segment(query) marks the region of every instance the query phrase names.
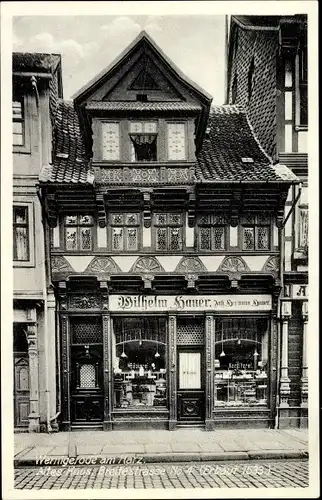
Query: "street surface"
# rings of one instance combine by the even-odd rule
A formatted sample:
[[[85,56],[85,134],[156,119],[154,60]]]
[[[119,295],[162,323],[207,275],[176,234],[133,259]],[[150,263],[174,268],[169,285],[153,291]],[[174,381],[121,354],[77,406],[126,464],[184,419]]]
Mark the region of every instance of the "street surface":
[[[305,460],[261,460],[214,462],[154,463],[106,465],[96,466],[75,466],[61,467],[57,466],[29,467],[15,469],[15,489],[87,489],[134,488],[138,489],[159,488],[287,488],[304,488],[309,486],[308,469],[309,462]]]

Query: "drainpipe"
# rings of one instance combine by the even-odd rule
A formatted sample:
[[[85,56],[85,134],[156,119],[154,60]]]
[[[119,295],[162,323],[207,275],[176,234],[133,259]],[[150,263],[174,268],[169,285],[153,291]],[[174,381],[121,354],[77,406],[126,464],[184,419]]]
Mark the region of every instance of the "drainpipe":
[[[280,259],[280,276],[282,296],[283,298],[284,282],[284,260],[285,256],[284,237],[284,229],[289,218],[294,211],[297,204],[301,196],[302,189],[302,185],[300,182],[298,193],[294,200],[290,209],[288,213],[283,221],[281,228],[279,230]],[[280,305],[280,301],[277,314],[278,318],[278,329],[277,352],[277,387],[276,408],[275,429],[279,428],[279,389],[280,377],[281,347],[281,326]]]
[[[44,340],[45,362],[45,383],[46,405],[46,419],[47,433],[52,431],[50,415],[50,402],[49,379],[49,370],[47,360],[49,356],[48,337],[48,317],[47,310],[48,306],[47,297],[47,284],[46,261],[46,248],[45,243],[46,239],[45,228],[43,224],[43,236],[44,238],[43,257],[41,265],[43,272],[43,292],[44,314]],[[43,162],[42,153],[42,120],[40,108],[40,100],[36,77],[33,75],[31,78],[31,84],[36,96],[36,100],[38,116],[39,151],[40,159],[40,168]],[[38,198],[39,196],[38,190],[36,187]]]

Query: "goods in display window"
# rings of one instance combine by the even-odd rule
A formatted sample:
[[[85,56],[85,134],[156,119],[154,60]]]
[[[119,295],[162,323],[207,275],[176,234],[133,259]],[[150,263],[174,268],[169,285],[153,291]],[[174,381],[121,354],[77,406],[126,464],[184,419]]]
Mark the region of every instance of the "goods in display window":
[[[214,364],[215,370],[214,379],[215,395],[215,407],[261,406],[267,406],[268,378],[268,320],[261,318],[247,318],[241,319],[235,318],[233,319],[224,319],[217,321],[215,349],[215,360]]]
[[[114,358],[113,362],[114,368],[114,408],[139,408],[167,406],[166,391],[166,351],[165,347],[166,329],[166,321],[161,318],[143,318],[120,318],[114,320],[113,345]]]

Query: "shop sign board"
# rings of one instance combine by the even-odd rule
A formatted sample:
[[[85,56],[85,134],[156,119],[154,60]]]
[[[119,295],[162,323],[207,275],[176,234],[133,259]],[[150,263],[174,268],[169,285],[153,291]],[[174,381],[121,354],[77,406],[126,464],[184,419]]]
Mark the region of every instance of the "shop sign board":
[[[164,296],[160,295],[153,296],[149,295],[133,295],[126,294],[122,295],[109,295],[109,310],[113,312],[190,312],[221,311],[225,312],[232,311],[243,312],[270,311],[272,308],[272,296],[267,294],[247,295],[168,295]]]

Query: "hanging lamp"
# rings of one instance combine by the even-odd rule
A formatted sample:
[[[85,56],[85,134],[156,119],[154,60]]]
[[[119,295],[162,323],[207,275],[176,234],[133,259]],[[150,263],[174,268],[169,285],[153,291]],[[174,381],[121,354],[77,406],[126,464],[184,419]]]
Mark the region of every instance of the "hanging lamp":
[[[220,357],[224,357],[225,355],[224,349],[223,346],[223,322],[222,324],[222,331],[221,335],[222,347],[222,351],[219,355]]]
[[[122,352],[120,356],[122,358],[127,358],[127,356],[124,350],[125,339],[124,330],[124,326],[122,323],[123,342],[123,348]]]
[[[156,340],[157,338],[156,342],[157,346],[157,350],[154,356],[156,357],[154,358],[158,358],[160,357],[160,353],[158,351],[158,332],[156,335]]]

